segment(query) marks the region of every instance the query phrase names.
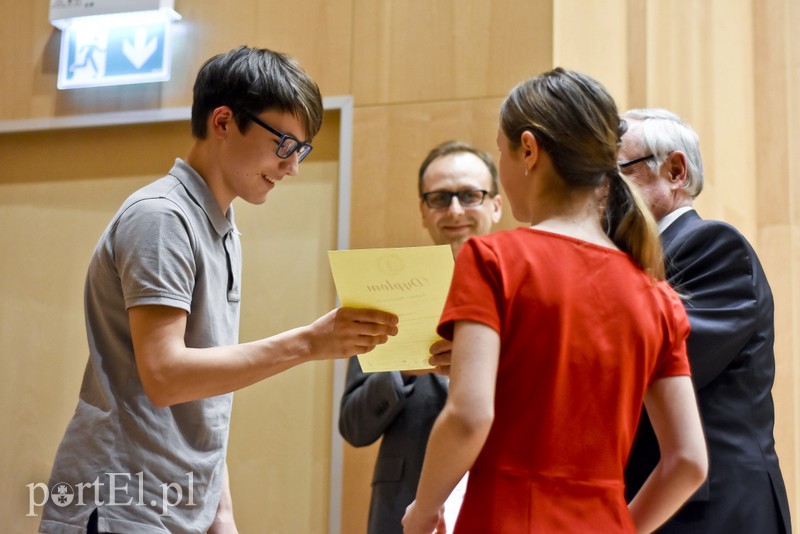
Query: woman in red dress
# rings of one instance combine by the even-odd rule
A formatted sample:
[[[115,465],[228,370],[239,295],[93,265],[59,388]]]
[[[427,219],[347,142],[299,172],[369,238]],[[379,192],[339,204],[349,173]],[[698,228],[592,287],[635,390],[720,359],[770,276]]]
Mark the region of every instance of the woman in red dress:
[[[650,532],[670,517],[706,477],[707,458],[684,345],[690,328],[682,303],[664,280],[663,260],[655,223],[617,166],[617,147],[625,127],[609,94],[599,83],[585,75],[559,68],[519,84],[502,104],[498,137],[500,178],[516,219],[532,226],[470,239],[460,250],[450,291],[438,332],[453,341],[450,390],[447,402],[430,435],[416,501],[409,506],[403,522],[407,534],[443,532],[443,502],[468,469],[468,484],[455,533],[575,533]],[[644,402],[661,446],[661,462],[629,507],[624,498],[623,471]]]

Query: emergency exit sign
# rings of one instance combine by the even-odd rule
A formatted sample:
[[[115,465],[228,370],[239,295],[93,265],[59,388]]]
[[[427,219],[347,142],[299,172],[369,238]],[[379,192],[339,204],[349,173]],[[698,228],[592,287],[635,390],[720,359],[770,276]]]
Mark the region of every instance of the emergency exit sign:
[[[112,17],[94,17],[91,22],[74,23],[63,29],[62,33],[58,80],[57,87],[61,89],[160,82],[169,80],[171,71],[170,21],[165,19],[157,20],[116,15]]]

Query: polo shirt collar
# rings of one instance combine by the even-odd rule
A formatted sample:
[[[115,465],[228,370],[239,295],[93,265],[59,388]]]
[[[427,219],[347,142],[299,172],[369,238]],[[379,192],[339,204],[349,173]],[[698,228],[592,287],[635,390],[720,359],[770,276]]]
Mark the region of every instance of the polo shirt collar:
[[[236,230],[234,219],[233,206],[229,206],[228,216],[222,213],[217,202],[205,181],[188,163],[180,158],[177,158],[174,165],[169,174],[179,180],[190,195],[206,215],[220,237],[224,237],[232,230]]]

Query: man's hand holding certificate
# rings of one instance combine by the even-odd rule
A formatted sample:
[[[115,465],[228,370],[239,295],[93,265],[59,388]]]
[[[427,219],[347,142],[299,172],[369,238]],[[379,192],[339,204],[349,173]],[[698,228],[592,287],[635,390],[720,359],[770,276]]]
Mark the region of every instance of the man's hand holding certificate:
[[[342,307],[373,308],[393,313],[399,317],[398,334],[385,344],[377,346],[373,351],[359,356],[359,362],[364,373],[397,370],[431,369],[429,348],[437,340],[436,329],[448,292],[453,270],[453,257],[451,247],[447,245],[436,246],[329,251],[329,262]]]

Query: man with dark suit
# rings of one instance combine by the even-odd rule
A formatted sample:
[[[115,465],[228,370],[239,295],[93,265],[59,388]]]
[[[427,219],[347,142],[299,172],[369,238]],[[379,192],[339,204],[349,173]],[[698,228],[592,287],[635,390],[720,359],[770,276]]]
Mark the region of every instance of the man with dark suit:
[[[349,360],[345,391],[342,399],[339,423],[340,434],[352,445],[358,447],[369,445],[382,438],[374,471],[368,526],[368,534],[385,534],[402,533],[401,520],[408,505],[414,500],[430,431],[446,400],[448,385],[446,377],[430,372],[405,372],[363,373],[356,356]],[[423,161],[418,174],[419,205],[423,224],[436,244],[449,244],[455,254],[469,237],[488,233],[502,215],[496,167],[488,154],[461,142],[446,142],[434,148]],[[438,372],[445,372],[449,359],[450,342],[440,341],[431,346],[432,364],[446,364]]]
[[[635,182],[658,223],[669,281],[683,299],[692,326],[687,346],[697,398],[709,452],[708,480],[688,502],[659,532],[678,533],[755,533],[791,533],[787,496],[774,445],[774,407],[771,391],[775,375],[773,299],[768,281],[753,248],[734,227],[719,221],[703,220],[691,206],[703,187],[703,172],[697,134],[674,113],[658,109],[631,110],[623,115],[628,125],[619,153],[621,172]],[[632,499],[658,460],[658,446],[647,416],[644,412],[625,473],[628,497]]]

